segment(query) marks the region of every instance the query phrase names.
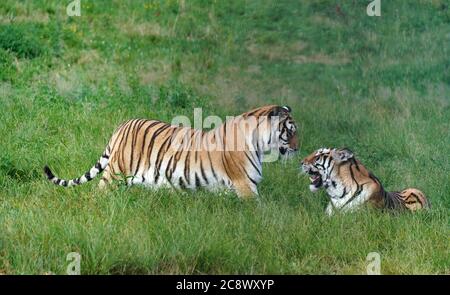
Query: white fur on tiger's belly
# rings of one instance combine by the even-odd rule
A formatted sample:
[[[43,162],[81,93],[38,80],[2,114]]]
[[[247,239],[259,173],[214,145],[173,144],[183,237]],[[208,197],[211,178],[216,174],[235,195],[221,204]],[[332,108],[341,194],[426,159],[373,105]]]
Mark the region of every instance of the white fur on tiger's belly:
[[[136,184],[151,188],[170,188],[194,190],[197,188],[204,188],[208,190],[215,191],[226,188],[227,189],[232,189],[232,182],[227,178],[220,177],[216,175],[217,179],[213,176],[212,171],[204,170],[204,174],[207,180],[207,183],[201,174],[201,171],[196,171],[200,186],[196,186],[195,173],[192,172],[188,175],[189,179],[189,183],[185,178],[184,169],[184,165],[177,166],[170,179],[167,179],[165,169],[160,169],[159,176],[157,180],[153,164],[152,167],[147,171],[143,173],[138,172],[135,176],[128,179],[128,184]],[[164,162],[161,166],[165,168]],[[182,185],[180,185],[180,177],[181,181]]]

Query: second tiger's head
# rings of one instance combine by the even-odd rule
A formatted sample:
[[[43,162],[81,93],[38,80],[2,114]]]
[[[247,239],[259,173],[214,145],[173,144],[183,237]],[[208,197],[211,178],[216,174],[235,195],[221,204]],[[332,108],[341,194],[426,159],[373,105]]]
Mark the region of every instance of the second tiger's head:
[[[329,149],[331,148],[322,148],[315,151],[306,157],[301,161],[301,165],[303,172],[308,174],[310,179],[310,191],[315,192],[322,187],[328,188],[329,182],[336,178],[336,174],[339,170],[337,166],[349,164],[349,160],[354,158],[353,152],[346,148],[337,149],[337,148]]]

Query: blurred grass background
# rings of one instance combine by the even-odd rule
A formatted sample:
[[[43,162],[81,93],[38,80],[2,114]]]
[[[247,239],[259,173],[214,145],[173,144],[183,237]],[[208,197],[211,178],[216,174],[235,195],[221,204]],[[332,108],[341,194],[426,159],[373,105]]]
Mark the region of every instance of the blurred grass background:
[[[382,17],[367,17],[366,7],[370,1],[339,1],[325,0],[303,1],[204,1],[198,0],[134,1],[81,0],[81,17],[67,17],[66,10],[67,1],[35,0],[31,1],[1,0],[0,12],[0,273],[66,273],[66,254],[75,250],[82,255],[81,270],[83,274],[174,273],[366,273],[366,254],[373,251],[381,253],[381,273],[450,273],[449,220],[450,198],[450,159],[447,150],[450,145],[450,12],[448,2],[443,0],[382,1]],[[193,107],[201,107],[204,115],[235,115],[252,108],[273,103],[290,105],[301,130],[301,151],[296,159],[285,163],[269,163],[264,166],[264,179],[260,186],[261,202],[241,202],[234,195],[199,192],[180,195],[167,191],[151,191],[138,187],[120,187],[116,192],[98,192],[95,182],[73,189],[56,188],[44,179],[41,168],[48,163],[60,177],[77,177],[96,162],[117,125],[128,118],[143,117],[170,121],[176,115],[193,116]],[[324,216],[325,194],[311,195],[307,178],[299,173],[298,160],[321,146],[350,147],[370,170],[381,179],[388,191],[417,186],[427,194],[433,206],[431,213],[390,215],[369,210],[330,219]]]

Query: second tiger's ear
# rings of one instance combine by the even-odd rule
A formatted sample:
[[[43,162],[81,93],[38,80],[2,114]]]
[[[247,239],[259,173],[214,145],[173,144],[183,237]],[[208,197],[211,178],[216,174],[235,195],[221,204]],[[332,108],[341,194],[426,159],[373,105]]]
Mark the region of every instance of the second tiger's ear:
[[[269,117],[277,116],[282,117],[280,116],[287,115],[289,113],[291,113],[292,109],[288,106],[276,106],[271,112],[269,115]]]
[[[331,152],[331,154],[334,160],[339,163],[340,162],[344,162],[349,160],[354,157],[354,155],[352,151],[347,148],[342,148],[344,149],[333,149]]]

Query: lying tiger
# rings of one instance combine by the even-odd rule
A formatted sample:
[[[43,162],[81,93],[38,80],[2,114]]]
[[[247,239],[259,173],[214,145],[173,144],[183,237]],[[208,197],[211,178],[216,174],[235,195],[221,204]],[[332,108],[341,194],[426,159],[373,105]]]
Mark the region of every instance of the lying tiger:
[[[409,188],[399,192],[389,192],[385,191],[380,181],[357,160],[349,149],[333,149],[323,148],[314,152],[302,160],[301,164],[304,172],[310,175],[310,190],[315,193],[319,188],[324,187],[331,200],[326,209],[327,215],[331,215],[336,211],[347,212],[358,208],[367,202],[376,208],[395,209],[405,209],[413,211],[420,209],[429,207],[429,203],[424,194],[420,190],[413,188]]]
[[[264,153],[271,151],[273,155],[291,155],[298,150],[297,137],[297,127],[291,116],[291,108],[284,106],[269,105],[255,109],[226,121],[225,123],[210,131],[198,130],[188,127],[182,127],[155,120],[133,119],[122,124],[113,134],[100,160],[87,172],[81,177],[70,180],[64,180],[55,176],[47,165],[44,169],[45,173],[50,181],[59,186],[69,187],[87,183],[103,171],[99,186],[104,187],[120,175],[125,176],[128,185],[139,184],[155,188],[162,187],[171,187],[177,189],[192,189],[203,187],[213,190],[222,187],[232,189],[241,197],[250,197],[258,194],[257,185],[262,180],[262,163]]]

